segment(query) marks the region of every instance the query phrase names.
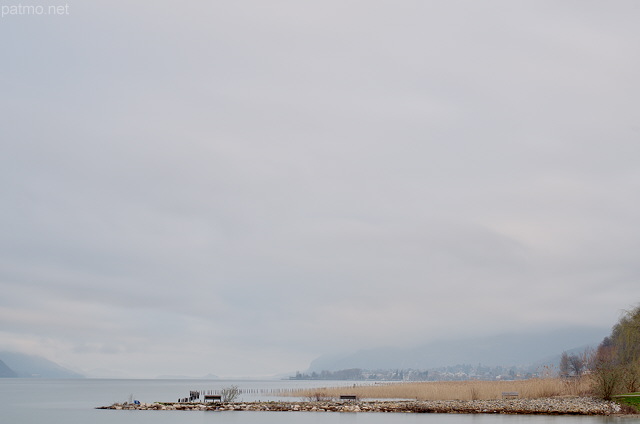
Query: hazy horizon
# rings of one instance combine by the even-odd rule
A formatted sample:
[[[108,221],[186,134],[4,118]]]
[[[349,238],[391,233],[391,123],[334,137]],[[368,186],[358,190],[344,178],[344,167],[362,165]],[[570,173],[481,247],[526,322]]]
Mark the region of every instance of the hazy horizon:
[[[0,240],[0,349],[36,354],[85,371],[98,369],[134,376],[217,374],[221,376],[266,375],[302,370],[322,354],[386,346],[405,347],[443,340],[576,328],[609,329],[624,310],[640,302],[638,254],[640,236],[639,93],[640,4],[633,1],[362,1],[191,2],[98,0],[93,2],[41,3],[43,14],[3,13],[0,19],[0,132],[0,181],[2,236]],[[61,6],[52,14],[44,5]]]
[[[399,347],[387,345],[349,351],[326,352],[313,359],[305,368],[285,371],[267,375],[238,374],[234,375],[217,375],[205,372],[208,366],[206,363],[193,375],[163,373],[160,368],[157,375],[134,375],[105,368],[82,369],[73,364],[60,363],[56,364],[87,378],[128,379],[165,379],[226,380],[279,379],[291,377],[300,371],[304,372],[337,371],[357,368],[365,370],[432,370],[448,367],[480,364],[491,367],[514,367],[539,371],[543,367],[557,368],[561,352],[582,352],[596,348],[605,336],[609,335],[611,329],[578,327],[573,327],[543,332],[501,334],[463,339],[443,339]],[[32,372],[49,374],[54,369],[48,369],[39,359],[50,359],[35,354],[26,363],[22,353],[4,351],[0,351],[0,360],[23,377]],[[78,378],[70,375],[63,377],[61,373],[57,378]]]

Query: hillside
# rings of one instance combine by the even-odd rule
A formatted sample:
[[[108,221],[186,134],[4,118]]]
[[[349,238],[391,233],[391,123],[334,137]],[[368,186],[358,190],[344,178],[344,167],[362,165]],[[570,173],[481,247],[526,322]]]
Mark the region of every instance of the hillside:
[[[46,378],[57,379],[80,378],[85,378],[82,375],[65,368],[49,360],[39,356],[4,351],[0,353],[0,360],[20,378]]]
[[[10,368],[1,360],[0,361],[0,378],[13,378],[17,377],[17,374]]]
[[[556,365],[559,352],[580,346],[591,345],[595,346],[609,330],[596,328],[572,328],[564,330],[560,330],[541,333],[519,333],[469,339],[433,342],[409,348],[389,347],[361,350],[354,353],[322,356],[313,361],[308,372],[333,371],[355,368],[372,369],[428,369],[459,364],[481,364],[490,366],[505,365],[511,366],[533,364],[549,357]]]

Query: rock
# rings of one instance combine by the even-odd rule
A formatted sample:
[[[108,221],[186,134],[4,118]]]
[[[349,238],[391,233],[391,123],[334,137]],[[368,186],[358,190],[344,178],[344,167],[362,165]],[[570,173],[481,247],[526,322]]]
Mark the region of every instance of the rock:
[[[521,414],[543,414],[600,415],[609,415],[620,413],[621,409],[618,404],[597,399],[581,397],[571,398],[558,398],[526,399],[492,400],[460,401],[387,401],[333,402],[329,401],[319,402],[252,402],[216,404],[191,403],[187,404],[175,403],[161,403],[135,405],[129,404],[115,404],[97,409],[131,410],[129,409],[142,410],[224,411],[228,410],[251,411],[270,411],[365,412],[464,413]]]

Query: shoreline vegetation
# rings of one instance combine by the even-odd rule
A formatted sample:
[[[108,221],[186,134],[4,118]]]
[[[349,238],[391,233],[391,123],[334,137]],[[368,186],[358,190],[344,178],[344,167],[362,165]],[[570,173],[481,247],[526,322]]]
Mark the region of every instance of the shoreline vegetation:
[[[456,381],[390,383],[363,385],[355,385],[351,387],[333,387],[302,389],[284,393],[283,396],[304,398],[310,400],[327,400],[347,394],[356,396],[360,399],[409,399],[421,401],[444,400],[494,400],[501,399],[504,392],[518,392],[518,399],[531,399],[548,398],[561,396],[588,397],[593,394],[592,384],[588,376],[578,378],[538,378],[525,380],[503,381],[486,381],[480,380]]]
[[[118,403],[96,409],[135,410],[231,411],[283,411],[316,412],[387,412],[410,413],[457,413],[574,415],[609,415],[634,414],[635,410],[612,401],[595,398],[590,393],[590,381],[585,377],[578,379],[567,379],[555,378],[491,382],[485,381],[397,383],[347,387],[317,388],[284,391],[278,396],[301,398],[305,401],[235,402],[188,402]],[[517,398],[502,399],[505,392],[518,392]],[[341,396],[355,396],[357,400],[337,400]]]

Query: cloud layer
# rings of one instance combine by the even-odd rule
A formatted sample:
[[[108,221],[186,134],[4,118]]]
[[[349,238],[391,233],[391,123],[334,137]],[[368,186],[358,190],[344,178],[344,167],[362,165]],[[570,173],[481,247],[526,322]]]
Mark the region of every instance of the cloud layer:
[[[622,309],[640,299],[638,283],[640,155],[638,20],[640,8],[635,2],[526,2],[408,1],[190,3],[102,1],[70,5],[70,16],[16,16],[3,18],[0,81],[0,189],[1,199],[0,348],[39,353],[86,370],[104,368],[138,376],[165,374],[263,375],[305,369],[312,358],[326,352],[391,345],[411,345],[438,339],[577,326],[609,327]]]

